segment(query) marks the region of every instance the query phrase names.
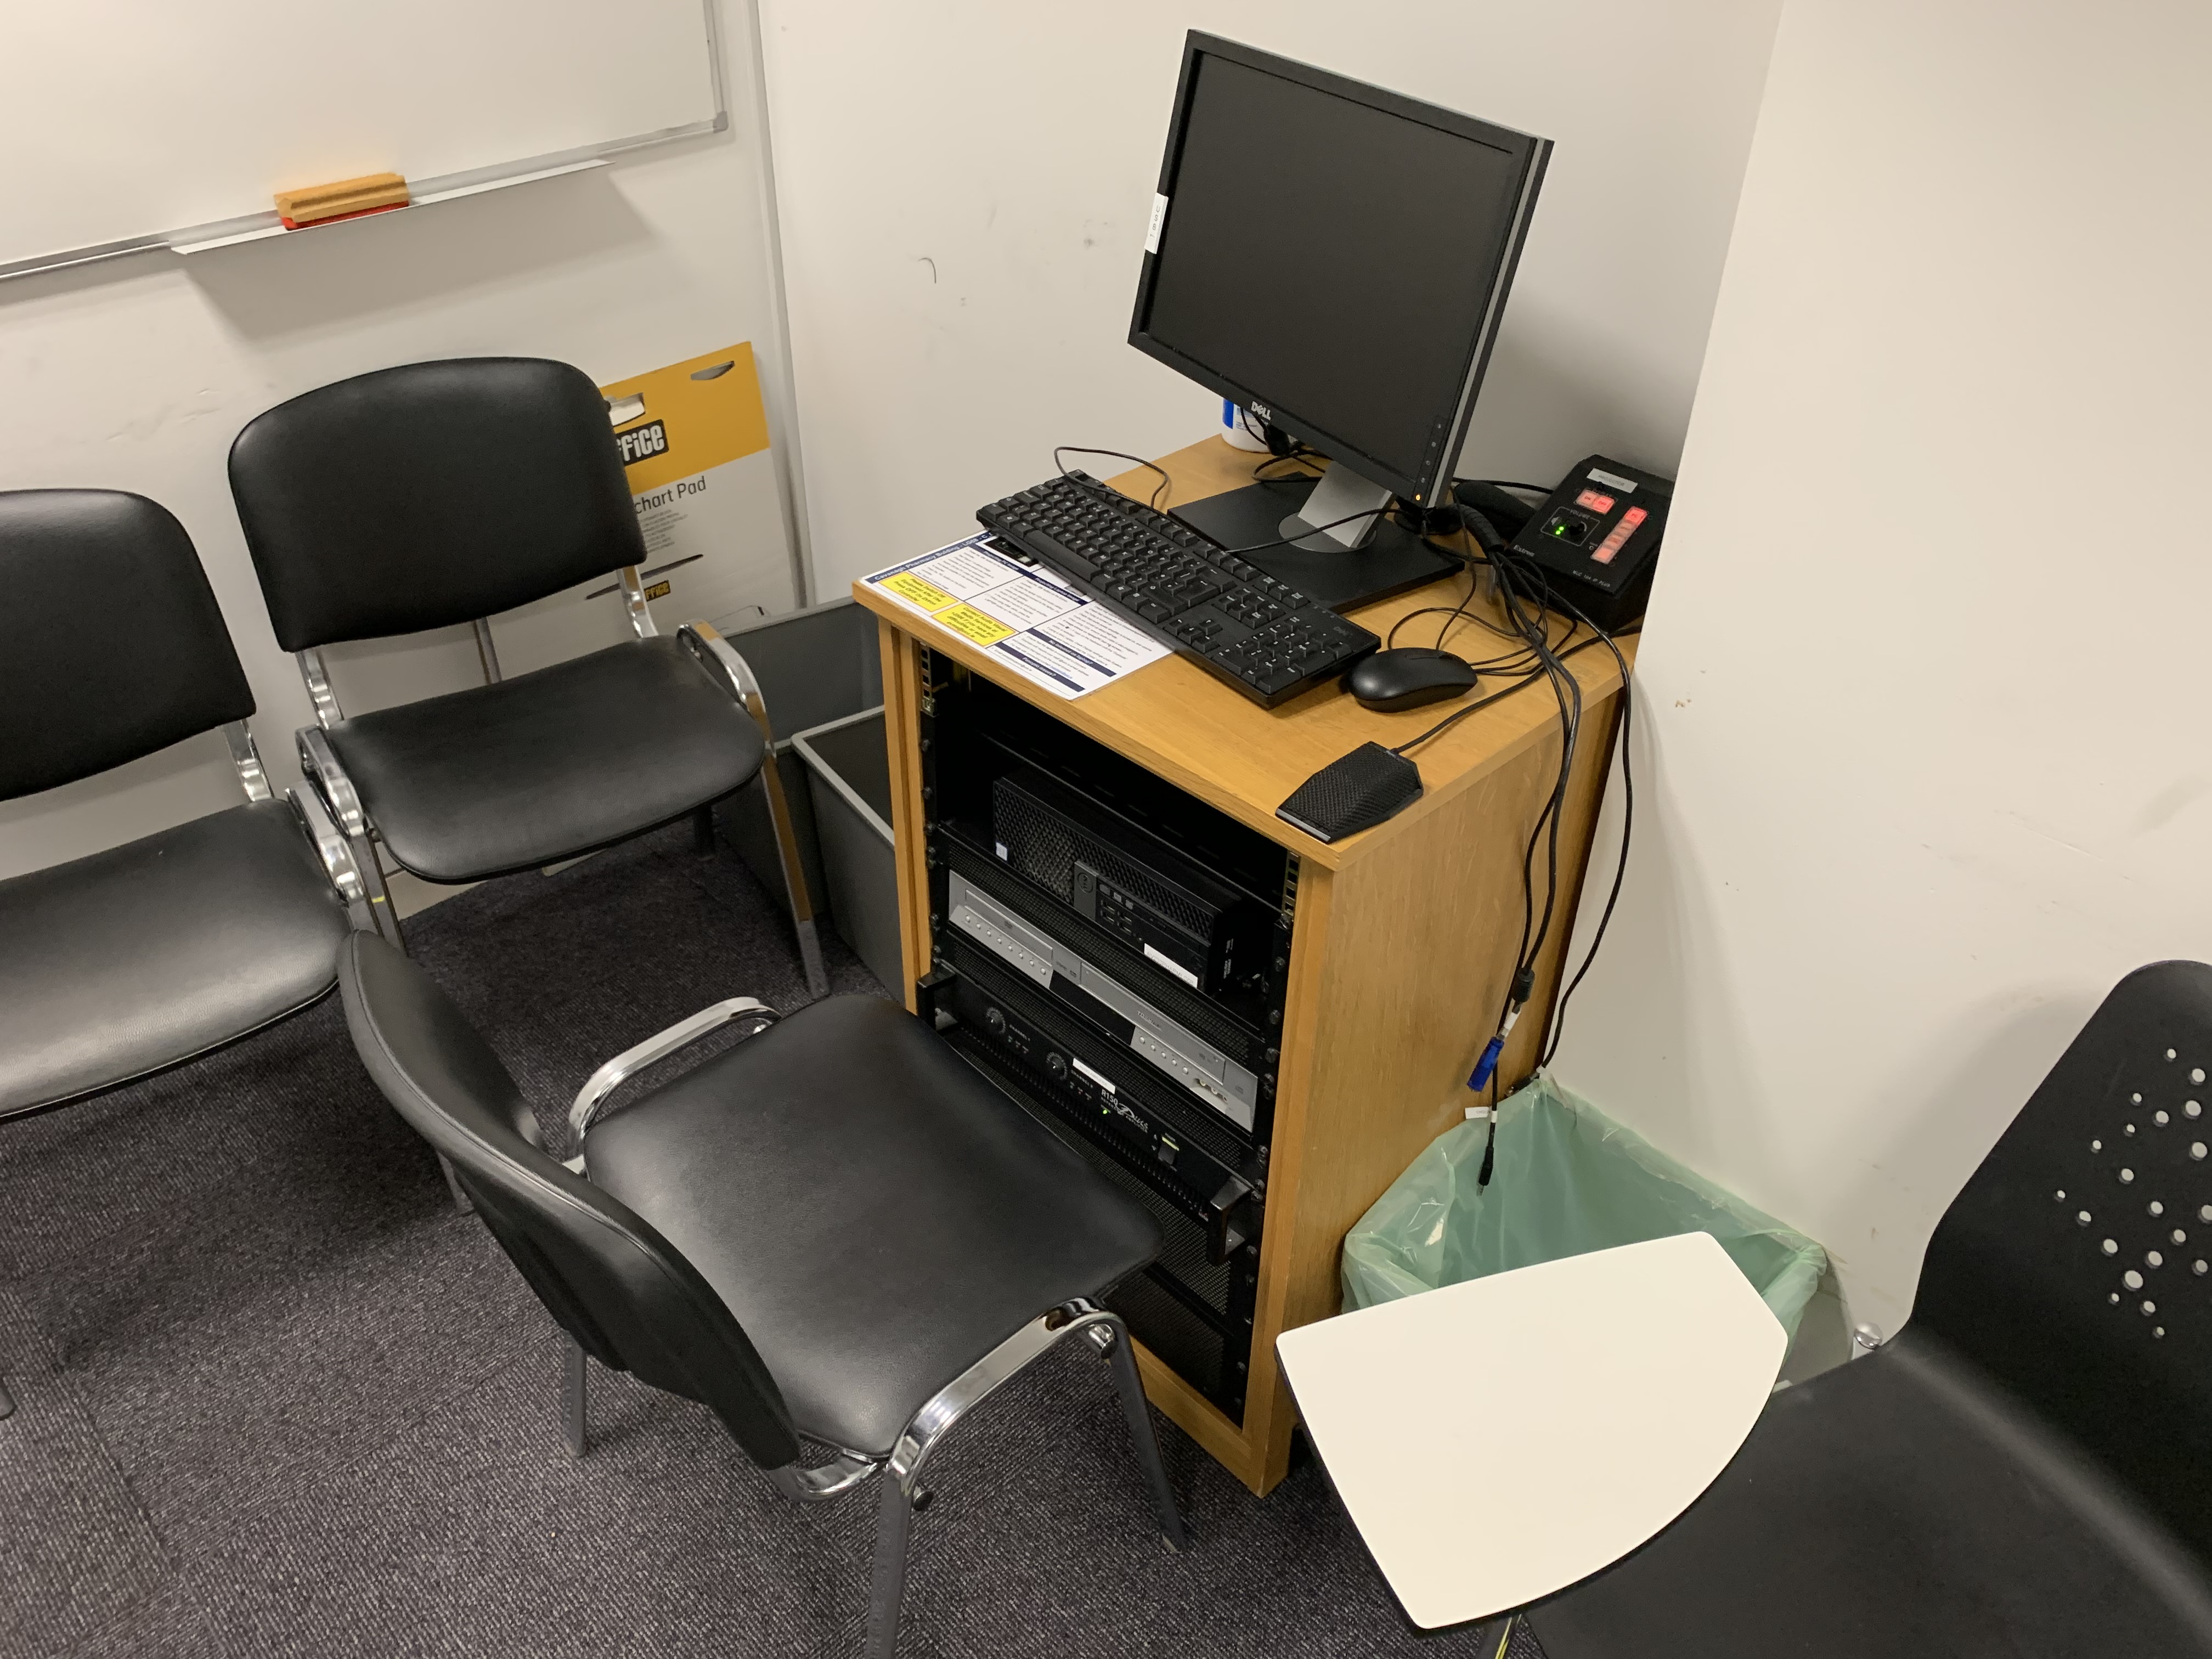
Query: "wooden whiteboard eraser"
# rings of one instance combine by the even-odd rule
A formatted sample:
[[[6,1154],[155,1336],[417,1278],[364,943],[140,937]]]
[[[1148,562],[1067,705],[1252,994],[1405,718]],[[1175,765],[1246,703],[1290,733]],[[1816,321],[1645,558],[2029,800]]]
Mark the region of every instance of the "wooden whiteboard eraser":
[[[410,205],[411,197],[406,180],[397,173],[385,173],[276,193],[274,199],[278,216],[289,229],[335,219]]]

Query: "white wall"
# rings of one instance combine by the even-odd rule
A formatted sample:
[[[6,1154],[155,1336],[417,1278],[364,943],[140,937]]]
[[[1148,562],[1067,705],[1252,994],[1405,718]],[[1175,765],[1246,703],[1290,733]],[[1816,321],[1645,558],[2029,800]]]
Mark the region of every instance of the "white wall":
[[[347,375],[399,362],[446,356],[512,353],[570,360],[605,383],[749,337],[759,351],[773,428],[780,428],[779,358],[753,103],[752,28],[741,3],[731,0],[723,29],[732,131],[641,153],[605,169],[183,260],[159,253],[0,284],[0,488],[86,486],[136,489],[175,511],[195,540],[254,686],[262,751],[280,786],[296,776],[289,733],[312,716],[292,661],[276,647],[228,494],[223,465],[229,441],[250,418],[285,398]],[[0,877],[92,851],[240,799],[220,736],[191,743],[95,779],[0,806]],[[341,694],[360,708],[477,682],[476,656],[465,629],[370,652],[353,651],[334,670]],[[534,666],[532,617],[500,627],[504,667]],[[784,538],[773,469],[763,459],[761,536]],[[84,627],[100,625],[99,594],[68,596]],[[623,632],[618,610],[609,610],[610,639]]]
[[[1054,443],[1086,443],[1153,455],[1201,437],[1218,421],[1218,402],[1125,343],[1185,29],[1205,28],[1557,140],[1555,153],[1471,438],[1467,466],[1486,476],[1553,477],[1593,449],[1671,472],[1680,451],[1765,70],[1778,0],[1387,0],[1352,9],[1317,0],[1129,0],[1109,9],[974,0],[927,6],[864,0],[833,6],[763,0],[817,591],[836,592],[854,574],[971,531],[975,505],[1048,475]]]
[[[2212,612],[2212,562],[2198,505],[2212,489],[2204,372],[2212,362],[2212,205],[2203,177],[2212,144],[2212,12],[2193,0],[2116,7],[1942,0],[1790,0],[1782,20],[1640,665],[1639,807],[1627,895],[1614,934],[1573,1016],[1562,1075],[1667,1148],[1828,1245],[1854,1315],[1894,1330],[1909,1308],[1926,1238],[1942,1210],[2116,978],[2153,958],[2212,956],[2212,748],[2206,741],[2203,618]]]

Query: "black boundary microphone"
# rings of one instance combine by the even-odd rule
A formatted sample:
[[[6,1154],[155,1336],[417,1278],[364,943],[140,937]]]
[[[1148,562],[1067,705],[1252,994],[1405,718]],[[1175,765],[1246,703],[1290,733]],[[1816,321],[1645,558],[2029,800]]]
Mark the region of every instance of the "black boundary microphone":
[[[1418,764],[1371,740],[1320,769],[1298,787],[1276,810],[1276,817],[1324,842],[1330,842],[1387,821],[1422,796],[1423,787]]]

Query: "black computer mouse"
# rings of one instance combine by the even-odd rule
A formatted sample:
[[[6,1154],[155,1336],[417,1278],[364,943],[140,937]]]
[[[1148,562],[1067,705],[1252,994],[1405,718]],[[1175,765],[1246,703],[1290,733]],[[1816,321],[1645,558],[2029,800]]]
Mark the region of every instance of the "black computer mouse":
[[[1376,652],[1358,663],[1346,676],[1346,685],[1364,708],[1385,712],[1401,711],[1465,695],[1477,685],[1478,675],[1465,661],[1443,650],[1424,647],[1404,647]]]

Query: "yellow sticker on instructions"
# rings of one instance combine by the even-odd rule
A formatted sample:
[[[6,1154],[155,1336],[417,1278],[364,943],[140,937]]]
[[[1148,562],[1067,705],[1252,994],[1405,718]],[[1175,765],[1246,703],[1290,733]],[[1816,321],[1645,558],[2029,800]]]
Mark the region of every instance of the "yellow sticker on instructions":
[[[955,596],[908,571],[889,578],[880,584],[882,588],[924,610],[933,613],[956,603]]]
[[[939,623],[980,645],[989,646],[1012,635],[1017,629],[965,603],[938,613],[935,619]]]

